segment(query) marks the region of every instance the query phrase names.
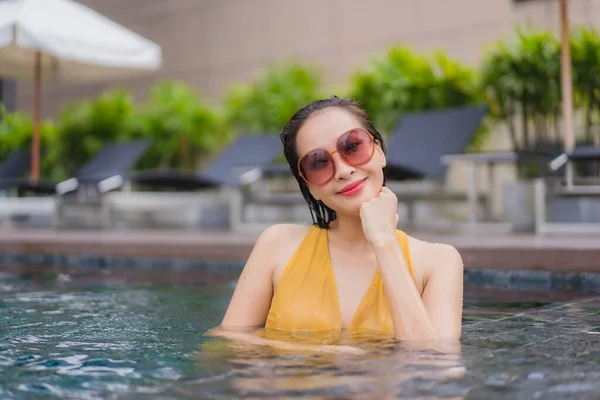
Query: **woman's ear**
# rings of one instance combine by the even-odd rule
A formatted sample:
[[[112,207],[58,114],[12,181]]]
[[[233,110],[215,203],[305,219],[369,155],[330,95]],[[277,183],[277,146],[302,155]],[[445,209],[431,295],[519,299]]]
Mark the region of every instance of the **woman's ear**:
[[[386,156],[382,149],[379,145],[375,145],[376,149],[375,151],[377,152],[380,159],[381,164],[381,168],[382,168],[386,167],[387,163]]]

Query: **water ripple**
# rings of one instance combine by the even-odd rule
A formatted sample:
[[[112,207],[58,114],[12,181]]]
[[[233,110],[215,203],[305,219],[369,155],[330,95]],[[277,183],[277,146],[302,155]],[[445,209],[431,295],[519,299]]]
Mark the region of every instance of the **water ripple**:
[[[26,336],[18,337],[13,339],[11,343],[37,343],[45,341],[41,338],[37,336],[32,335],[28,335]]]
[[[598,335],[600,331],[600,299],[590,298],[558,304],[519,304],[519,293],[514,293],[514,303],[504,305],[487,302],[466,302],[462,346],[458,351],[444,348],[416,349],[392,341],[361,344],[371,352],[366,356],[294,353],[234,344],[203,337],[202,332],[218,324],[231,295],[232,286],[227,284],[188,288],[167,286],[71,288],[74,279],[56,286],[31,288],[24,283],[5,281],[0,289],[2,311],[0,337],[0,372],[3,382],[0,392],[1,399],[34,398],[120,399],[255,398],[464,398],[556,399],[574,396],[600,399],[600,380]]]

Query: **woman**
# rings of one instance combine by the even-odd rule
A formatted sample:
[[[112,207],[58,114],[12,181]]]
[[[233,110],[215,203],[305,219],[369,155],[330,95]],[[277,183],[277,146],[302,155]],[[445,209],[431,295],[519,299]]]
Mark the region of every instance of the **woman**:
[[[281,332],[377,332],[403,340],[459,340],[461,332],[463,283],[463,263],[457,250],[449,245],[425,242],[408,236],[397,228],[397,198],[384,184],[385,144],[367,114],[352,99],[334,97],[316,101],[299,110],[286,125],[281,135],[285,155],[313,216],[314,226],[278,224],[267,229],[260,235],[240,277],[221,326],[225,329],[259,327]],[[255,343],[271,344],[263,338],[256,338]]]

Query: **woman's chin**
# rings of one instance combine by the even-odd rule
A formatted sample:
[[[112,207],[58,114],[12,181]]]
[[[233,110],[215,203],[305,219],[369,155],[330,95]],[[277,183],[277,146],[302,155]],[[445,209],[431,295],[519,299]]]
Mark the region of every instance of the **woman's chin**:
[[[342,215],[350,217],[360,217],[360,210],[363,204],[377,197],[381,189],[376,190],[376,188],[366,186],[361,192],[351,196],[345,196],[338,193],[330,202],[332,206],[328,206],[337,212],[338,215]],[[329,202],[324,201],[325,205]]]
[[[356,218],[360,218],[360,210],[363,204],[367,202],[374,197],[363,197],[365,198],[358,199],[358,198],[351,202],[345,202],[345,204],[336,204],[336,214],[343,215],[347,217]]]

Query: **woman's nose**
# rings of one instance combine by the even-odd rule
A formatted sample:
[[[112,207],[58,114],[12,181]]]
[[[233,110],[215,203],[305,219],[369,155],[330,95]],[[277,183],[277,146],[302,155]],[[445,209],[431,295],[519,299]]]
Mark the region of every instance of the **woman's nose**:
[[[345,162],[341,156],[337,153],[333,155],[335,166],[335,180],[347,180],[354,172],[356,168],[352,166]]]

